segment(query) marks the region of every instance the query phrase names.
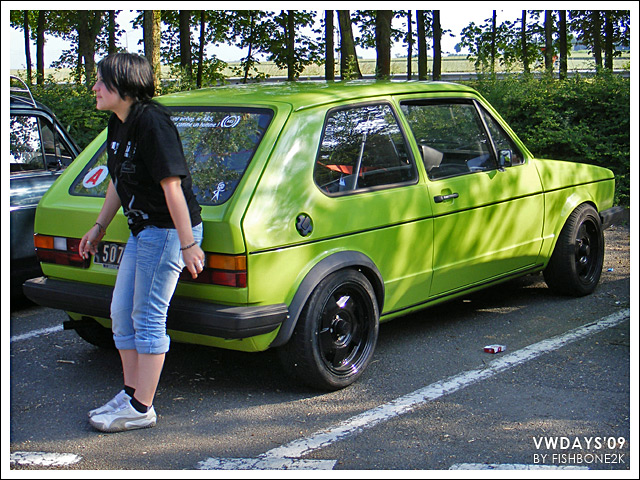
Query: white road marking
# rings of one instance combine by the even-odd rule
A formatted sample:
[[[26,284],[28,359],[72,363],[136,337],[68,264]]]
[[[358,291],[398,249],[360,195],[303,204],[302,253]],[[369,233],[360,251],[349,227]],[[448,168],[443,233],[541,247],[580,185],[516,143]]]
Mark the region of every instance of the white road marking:
[[[412,411],[421,405],[457,391],[491,377],[567,345],[617,325],[630,317],[630,309],[625,309],[597,321],[541,341],[500,357],[482,367],[452,376],[353,417],[328,429],[319,431],[308,437],[299,439],[270,450],[254,459],[212,458],[199,462],[196,469],[236,469],[241,466],[252,468],[287,468],[287,463],[379,424]],[[298,468],[333,468],[335,461],[320,464],[316,463],[300,464]]]
[[[448,470],[589,470],[587,466],[552,465],[518,464],[491,464],[469,463],[453,464]]]
[[[55,333],[63,330],[63,325],[58,325],[58,326],[47,328],[35,330],[28,332],[24,334],[14,336],[10,338],[10,343],[25,340],[42,335],[50,334],[51,333]]]
[[[69,453],[28,452],[12,452],[10,458],[10,463],[20,465],[50,466],[61,467],[68,466],[79,462],[83,458],[77,455]]]

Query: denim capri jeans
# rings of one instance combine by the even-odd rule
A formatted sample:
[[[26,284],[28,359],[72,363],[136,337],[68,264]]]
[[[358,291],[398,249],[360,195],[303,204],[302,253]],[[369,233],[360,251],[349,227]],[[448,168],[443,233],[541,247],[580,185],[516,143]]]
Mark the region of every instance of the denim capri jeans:
[[[130,234],[119,268],[112,298],[111,307],[112,330],[116,347],[120,350],[135,350],[140,354],[163,354],[169,350],[170,339],[166,331],[166,321],[168,308],[184,265],[177,230],[147,226],[135,236]],[[200,244],[202,240],[202,223],[193,228],[194,239]]]

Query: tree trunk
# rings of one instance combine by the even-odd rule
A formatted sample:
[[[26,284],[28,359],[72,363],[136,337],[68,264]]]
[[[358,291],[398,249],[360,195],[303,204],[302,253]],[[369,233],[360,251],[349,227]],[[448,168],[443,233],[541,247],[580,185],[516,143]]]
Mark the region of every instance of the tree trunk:
[[[600,36],[601,26],[600,11],[594,11],[591,13],[592,23],[593,46],[596,68],[599,71],[602,67],[602,57],[601,34]]]
[[[200,35],[199,42],[198,63],[196,84],[197,88],[202,88],[202,74],[204,58],[204,45],[205,35],[206,17],[206,13],[203,9],[200,13]]]
[[[407,80],[411,80],[412,74],[412,58],[414,39],[413,41],[412,20],[412,11],[408,9],[407,14],[408,22],[407,43],[408,44],[407,51]]]
[[[346,80],[356,78],[362,78],[356,53],[349,10],[338,10],[338,18],[340,34],[341,71],[341,79]]]
[[[250,19],[250,28],[248,46],[248,51],[245,64],[244,73],[244,77],[242,83],[245,84],[247,83],[250,69],[253,62],[252,57],[252,53],[254,38],[255,21],[256,11],[249,11]]]
[[[25,48],[26,69],[27,75],[27,85],[31,86],[32,76],[32,65],[30,43],[29,13],[29,11],[25,9],[23,16],[23,25]]]
[[[45,30],[45,10],[39,10],[36,34],[36,80],[38,85],[43,85],[45,76],[44,57],[44,48],[45,40],[44,36]]]
[[[559,73],[559,77],[562,81],[567,78],[568,70],[568,55],[567,32],[567,23],[566,21],[567,17],[566,10],[559,10],[559,52],[560,60]]]
[[[287,60],[287,77],[288,81],[294,81],[296,77],[295,66],[295,10],[288,10],[287,15],[286,40],[287,42],[287,52],[286,56]]]
[[[433,38],[434,42],[433,49],[434,54],[433,65],[433,80],[437,81],[441,80],[442,52],[441,51],[441,33],[442,35],[440,20],[440,10],[433,10]]]
[[[108,13],[108,54],[112,54],[117,51],[116,40],[116,14],[115,10],[109,10]]]
[[[605,45],[604,49],[605,53],[605,68],[613,72],[613,58],[614,54],[613,41],[613,31],[612,12],[609,10],[605,10]]]
[[[160,28],[161,12],[153,10],[144,10],[143,29],[144,48],[145,56],[149,62],[156,76],[157,88],[160,80]]]
[[[190,28],[191,14],[191,10],[179,10],[179,27],[180,59],[180,67],[185,70],[188,76],[191,77],[192,73],[191,44],[191,32]]]
[[[335,81],[335,74],[334,41],[334,10],[325,10],[325,43],[326,47],[325,52],[325,80],[330,81]]]
[[[544,23],[545,39],[545,49],[544,53],[545,59],[545,70],[549,75],[553,75],[553,35],[553,12],[550,10],[545,10],[545,19]]]
[[[495,63],[497,48],[496,42],[497,32],[497,17],[496,10],[493,10],[492,19],[491,42],[491,50],[490,67],[491,75],[495,74]]]
[[[530,73],[530,68],[529,63],[528,52],[527,31],[526,10],[522,10],[521,31],[521,45],[522,53],[523,71],[526,75]]]
[[[391,75],[391,25],[393,14],[392,10],[376,10],[376,21],[375,34],[377,61],[376,64],[376,79],[389,79]]]
[[[418,80],[427,80],[427,57],[426,34],[425,18],[424,11],[418,9],[417,14],[417,21],[418,43]]]
[[[96,39],[100,31],[102,20],[102,12],[98,11],[79,10],[77,18],[78,22],[77,26],[78,34],[78,50],[81,61],[80,63],[84,65],[84,80],[87,87],[91,86],[95,78],[95,49]],[[81,75],[81,71],[78,73]]]

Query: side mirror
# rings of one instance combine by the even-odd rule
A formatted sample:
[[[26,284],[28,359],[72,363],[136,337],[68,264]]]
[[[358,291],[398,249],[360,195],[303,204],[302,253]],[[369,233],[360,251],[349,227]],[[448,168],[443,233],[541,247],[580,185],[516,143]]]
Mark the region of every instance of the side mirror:
[[[512,164],[512,151],[510,150],[500,150],[498,153],[498,159],[499,167],[502,169],[506,167],[510,167]]]

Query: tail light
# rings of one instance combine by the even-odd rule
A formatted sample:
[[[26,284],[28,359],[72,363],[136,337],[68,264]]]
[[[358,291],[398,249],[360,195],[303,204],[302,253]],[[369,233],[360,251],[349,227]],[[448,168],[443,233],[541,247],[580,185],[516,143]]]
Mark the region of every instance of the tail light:
[[[84,268],[88,268],[90,264],[90,258],[82,258],[78,252],[80,239],[34,234],[34,243],[37,257],[40,262]]]
[[[239,288],[246,288],[247,284],[247,267],[246,256],[242,255],[233,255],[215,254],[207,253],[205,261],[205,267],[196,279],[192,278],[191,274],[186,268],[182,273],[180,280],[184,282],[191,282],[211,284],[227,286]]]

